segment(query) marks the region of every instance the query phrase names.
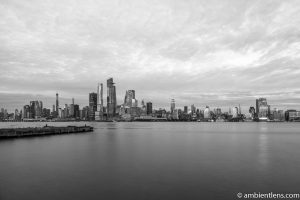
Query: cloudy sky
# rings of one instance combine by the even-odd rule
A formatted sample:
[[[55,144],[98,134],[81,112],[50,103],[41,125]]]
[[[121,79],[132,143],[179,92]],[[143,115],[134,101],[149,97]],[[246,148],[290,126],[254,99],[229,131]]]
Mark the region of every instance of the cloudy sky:
[[[55,92],[59,92],[65,103],[71,103],[72,96],[81,105],[88,105],[88,93],[96,90],[97,82],[106,83],[107,77],[113,77],[117,88],[118,104],[122,103],[126,89],[135,89],[137,100],[153,101],[154,107],[169,107],[170,98],[175,98],[178,106],[195,104],[200,107],[207,104],[213,106],[231,106],[239,103],[244,106],[254,105],[255,97],[266,97],[271,105],[278,107],[292,107],[300,109],[300,0],[280,0],[265,1],[245,0],[131,0],[61,0],[0,0],[0,102],[2,107],[20,107],[32,99],[42,99],[48,107],[54,103]]]

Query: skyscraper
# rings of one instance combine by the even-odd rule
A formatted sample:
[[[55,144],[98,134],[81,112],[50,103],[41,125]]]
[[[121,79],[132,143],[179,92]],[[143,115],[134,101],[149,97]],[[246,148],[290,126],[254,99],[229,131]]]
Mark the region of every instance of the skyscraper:
[[[100,103],[102,107],[102,109],[104,105],[102,104],[104,103],[103,100],[103,85],[101,82],[100,86],[100,90],[101,88],[100,93]]]
[[[152,113],[152,102],[147,102],[146,105],[146,109],[147,115],[153,114]]]
[[[256,112],[259,119],[260,120],[267,120],[268,114],[268,106],[266,98],[258,98],[260,99],[256,99]]]
[[[98,82],[97,89],[97,105],[101,104],[99,103],[100,99],[100,85]],[[98,109],[97,108],[97,110],[98,110]]]
[[[124,106],[132,107],[134,105],[132,104],[136,102],[135,97],[135,90],[127,90],[125,96],[124,102]]]
[[[97,109],[95,113],[95,120],[100,121],[98,120],[103,120],[104,113],[103,98],[103,84],[98,83],[97,90]]]
[[[171,110],[170,108],[171,112],[172,113],[173,113],[175,109],[175,100],[173,99],[171,99]]]
[[[38,118],[40,118],[42,114],[42,101],[30,101],[30,107],[29,114],[29,118],[33,119]]]
[[[68,117],[74,118],[73,117],[75,116],[74,107],[74,100],[73,98],[72,103],[69,107],[69,113]]]
[[[25,105],[23,108],[23,117],[22,115],[23,119],[28,118],[30,118],[30,106],[29,105]]]
[[[116,87],[114,85],[113,78],[109,78],[107,81],[107,114],[108,118],[113,118],[115,116],[117,104],[116,99]]]
[[[209,106],[206,106],[205,110],[204,111],[204,119],[206,120],[210,120],[211,119],[211,115]]]
[[[188,106],[184,106],[184,113],[187,114],[188,112]]]
[[[95,113],[97,109],[97,94],[95,93],[89,93],[89,116],[90,120],[95,120]]]
[[[56,111],[58,115],[59,105],[59,97],[57,92],[56,95]]]
[[[232,110],[232,118],[237,118],[239,113],[239,108],[237,107],[233,107]]]
[[[79,118],[79,105],[75,104],[74,105],[74,116],[75,118]]]
[[[255,108],[251,106],[249,109],[249,112],[252,119],[256,118],[255,117]]]
[[[35,117],[35,111],[36,105],[36,101],[30,101],[30,106],[29,117],[30,119],[34,119]]]
[[[191,112],[192,114],[196,113],[196,108],[194,104],[192,105],[191,106]]]

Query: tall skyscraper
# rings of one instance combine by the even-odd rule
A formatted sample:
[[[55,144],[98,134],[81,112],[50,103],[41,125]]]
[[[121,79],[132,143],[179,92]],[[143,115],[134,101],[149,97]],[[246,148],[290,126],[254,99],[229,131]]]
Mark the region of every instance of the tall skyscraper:
[[[95,113],[95,120],[100,121],[98,120],[103,120],[104,113],[103,98],[103,84],[98,83],[97,90],[97,109]]]
[[[100,85],[98,82],[97,91],[97,111],[103,112],[103,86],[102,82]]]
[[[97,94],[95,93],[89,93],[89,116],[90,120],[95,120],[95,113],[97,109]]]
[[[100,93],[100,103],[103,109],[104,104],[103,99],[103,85],[101,82],[100,86],[100,90],[101,88]]]
[[[171,99],[171,110],[170,108],[171,112],[172,113],[173,113],[175,109],[175,99]]]
[[[56,95],[56,111],[58,115],[59,105],[59,97],[57,92]]]
[[[266,98],[258,98],[260,99],[256,99],[256,111],[257,115],[260,120],[267,120],[268,114],[268,106]]]
[[[100,85],[98,82],[97,89],[97,105],[101,104],[100,103]]]
[[[146,105],[146,109],[147,115],[153,114],[152,113],[152,102],[147,102]]]
[[[108,118],[113,118],[115,116],[117,104],[116,99],[116,88],[113,81],[113,78],[109,78],[107,81],[107,114]]]

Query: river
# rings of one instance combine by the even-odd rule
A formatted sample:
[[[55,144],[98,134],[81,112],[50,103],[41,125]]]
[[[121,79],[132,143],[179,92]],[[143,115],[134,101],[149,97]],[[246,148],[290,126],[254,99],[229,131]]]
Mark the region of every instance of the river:
[[[31,127],[49,125],[61,126],[68,125],[92,125],[95,132],[65,135],[59,135],[2,140],[0,142],[0,200],[17,200],[21,199],[40,200],[66,200],[89,199],[120,200],[134,200],[153,199],[157,200],[194,199],[237,199],[236,193],[268,192],[279,193],[299,193],[300,179],[300,123],[220,123],[184,122],[76,122],[70,123],[60,122],[26,123],[9,122],[0,124],[0,128],[7,127]]]

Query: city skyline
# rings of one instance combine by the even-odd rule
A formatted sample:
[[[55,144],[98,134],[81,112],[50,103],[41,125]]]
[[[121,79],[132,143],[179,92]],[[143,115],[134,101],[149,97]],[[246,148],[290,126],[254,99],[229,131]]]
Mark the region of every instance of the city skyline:
[[[97,88],[97,93],[93,92],[89,94],[89,99],[88,106],[83,106],[81,110],[79,104],[75,104],[74,97],[71,104],[60,105],[59,94],[56,93],[55,103],[52,107],[52,112],[49,108],[42,106],[44,105],[42,101],[30,101],[29,105],[24,105],[22,110],[15,109],[15,113],[11,113],[6,109],[1,107],[0,117],[2,121],[11,120],[15,121],[50,120],[64,120],[73,121],[77,120],[92,121],[111,121],[115,120],[120,121],[178,121],[204,121],[208,122],[219,121],[237,122],[252,121],[271,121],[275,122],[290,121],[299,121],[300,112],[294,109],[284,110],[273,107],[268,103],[266,98],[262,98],[256,99],[256,107],[250,106],[248,111],[242,112],[241,105],[229,107],[228,112],[221,109],[220,107],[214,108],[207,106],[206,105],[204,111],[201,107],[197,108],[193,103],[190,107],[185,105],[183,109],[176,107],[176,103],[175,99],[171,99],[170,106],[170,110],[160,108],[158,109],[153,108],[153,103],[150,101],[145,103],[143,98],[140,105],[138,103],[138,99],[135,98],[135,90],[127,90],[125,96],[123,103],[118,104],[116,100],[116,87],[112,77],[107,79],[107,95],[106,108],[103,99],[103,83],[98,83]]]
[[[197,107],[197,104],[191,104],[189,110],[189,106],[185,104],[182,109],[180,105],[176,107],[175,99],[171,99],[169,106],[170,109],[159,107],[153,107],[153,101],[148,101],[145,105],[145,100],[142,98],[139,105],[139,101],[135,96],[135,90],[126,90],[124,101],[119,104],[116,98],[116,83],[114,82],[112,76],[106,80],[107,85],[106,94],[107,92],[106,103],[103,99],[103,91],[104,93],[103,83],[97,83],[97,91],[89,93],[88,105],[80,105],[76,102],[73,96],[72,99],[72,103],[60,104],[59,94],[56,92],[55,104],[52,105],[52,112],[50,107],[44,106],[43,101],[30,100],[30,105],[23,105],[23,112],[22,116],[25,118],[39,118],[43,115],[53,118],[66,118],[79,117],[79,114],[86,116],[90,120],[96,120],[101,121],[101,120],[118,118],[120,117],[127,120],[133,116],[138,116],[151,115],[153,111],[164,110],[164,112],[169,113],[173,117],[178,118],[178,113],[182,112],[187,114],[191,112],[191,117],[195,113],[197,108],[198,118],[201,111],[206,112],[206,116],[209,116],[212,108],[214,113],[220,116],[223,113],[229,113],[234,119],[239,118],[243,115],[248,115],[261,119],[268,119],[273,111],[277,113],[281,112],[280,117],[285,110],[288,111],[296,112],[297,108],[293,107],[289,109],[283,109],[273,104],[267,103],[267,99],[263,97],[256,99],[255,103],[255,107],[250,104],[249,109],[245,105],[243,113],[241,104],[239,102],[238,106],[233,104],[227,107],[207,105],[207,103],[204,110],[202,106]],[[1,107],[1,114],[12,112],[9,109]],[[14,108],[15,114],[19,112],[19,108]],[[20,111],[22,114],[22,109]]]
[[[108,77],[114,77],[117,84],[117,102],[122,101],[127,90],[135,89],[137,100],[153,101],[153,107],[168,108],[170,100],[174,98],[180,106],[195,104],[199,106],[211,105],[217,107],[227,107],[233,105],[254,106],[256,98],[265,97],[276,107],[300,109],[299,67],[300,59],[299,27],[300,6],[298,1],[239,1],[235,0],[221,1],[158,1],[154,2],[134,0],[124,2],[116,1],[84,1],[75,4],[68,0],[43,2],[34,0],[26,2],[5,0],[0,2],[0,81],[0,103],[12,108],[22,105],[25,100],[42,100],[48,108],[56,91],[60,94],[61,103],[68,103],[73,96],[80,105],[86,105],[89,92],[96,92],[95,85]],[[33,97],[38,94],[42,99]],[[17,95],[21,99],[14,99]]]
[[[79,99],[79,101],[76,97],[69,97],[61,96],[59,92],[56,92],[53,96],[33,95],[26,95],[26,98],[23,98],[22,94],[16,95],[15,93],[13,96],[13,102],[11,102],[10,96],[2,95],[0,101],[2,108],[6,108],[8,112],[12,112],[16,109],[22,108],[27,102],[34,101],[41,101],[44,103],[44,107],[50,108],[54,107],[57,112],[57,103],[58,103],[60,108],[67,104],[72,104],[75,100],[75,104],[77,104],[81,107],[89,106],[90,98],[90,94],[93,93],[97,96],[98,86],[100,85],[96,85],[94,90],[89,91],[86,95],[86,99]],[[156,99],[146,99],[140,96],[138,90],[137,92],[136,105],[141,106],[142,101],[150,101],[153,105],[153,109],[162,109],[171,110],[170,108],[173,100],[177,101],[176,102],[176,107],[184,109],[185,106],[195,106],[198,108],[205,109],[206,105],[212,108],[220,108],[227,111],[232,108],[236,106],[240,106],[244,113],[248,113],[248,109],[252,106],[256,107],[256,99],[264,97],[265,99],[267,95],[255,95],[253,98],[246,101],[232,100],[222,102],[218,99],[207,101],[206,102],[204,98],[202,102],[192,102],[191,104],[187,104],[188,101],[180,99],[175,99],[170,97],[164,101],[163,105],[156,103]],[[293,109],[300,110],[300,105],[292,103],[285,102],[283,103],[278,100],[267,97],[269,101],[272,108],[282,109],[283,110]],[[134,91],[134,95],[135,97],[136,90],[133,88],[130,89],[125,90],[123,94],[118,94],[121,92],[116,92],[117,100],[115,105],[124,105],[124,95],[126,99],[127,92]],[[103,106],[107,106],[107,100],[106,95],[103,102]],[[107,88],[102,91],[107,94]],[[59,95],[59,103],[57,101]],[[217,94],[214,95],[217,96]]]
[[[240,106],[243,113],[247,113],[250,106],[256,107],[256,99],[267,96],[261,95],[255,95],[258,97],[255,99],[251,99],[246,101],[229,101],[221,102],[218,100],[213,101],[213,103],[205,101],[199,102],[192,102],[192,104],[187,104],[186,101],[180,101],[176,99],[169,97],[164,103],[165,106],[160,106],[162,105],[156,103],[155,99],[146,99],[140,96],[138,91],[133,88],[124,91],[124,94],[117,94],[118,98],[117,99],[116,105],[124,105],[124,95],[126,99],[127,92],[134,91],[134,97],[136,92],[137,92],[136,104],[140,107],[142,103],[142,101],[146,102],[150,101],[153,105],[153,109],[162,109],[171,110],[171,105],[174,99],[176,102],[176,108],[184,109],[185,106],[195,106],[198,108],[203,109],[207,106],[214,108],[220,108],[224,111],[227,111],[232,108],[236,106]],[[73,103],[78,104],[81,108],[89,105],[90,100],[89,100],[91,92],[97,96],[98,87],[95,87],[95,90],[87,92],[85,101],[81,99],[78,101],[77,97],[67,97],[61,96],[59,92],[57,92],[51,97],[40,95],[36,95],[26,96],[26,99],[22,98],[22,94],[13,96],[13,102],[11,102],[10,96],[6,97],[1,95],[1,107],[7,109],[8,112],[13,112],[17,109],[20,109],[30,101],[43,101],[44,107],[52,109],[53,105],[56,111],[57,109],[57,95],[59,95],[59,107],[61,108],[67,104],[69,105]],[[293,109],[300,110],[300,106],[296,104],[280,103],[280,101],[267,98],[272,108],[275,108],[283,110]],[[106,107],[107,105],[107,100],[106,95],[102,104]],[[106,93],[107,89],[102,90]]]

